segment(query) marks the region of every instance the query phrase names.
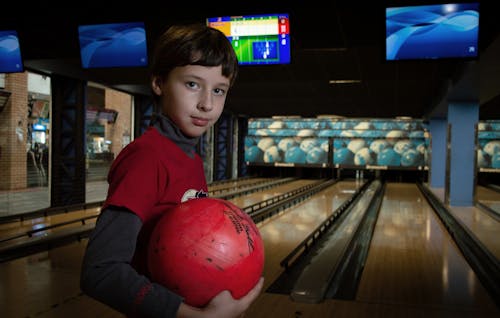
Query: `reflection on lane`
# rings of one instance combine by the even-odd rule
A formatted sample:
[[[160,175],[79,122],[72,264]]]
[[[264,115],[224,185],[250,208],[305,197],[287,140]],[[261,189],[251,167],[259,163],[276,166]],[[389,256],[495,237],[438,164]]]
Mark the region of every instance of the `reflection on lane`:
[[[424,198],[415,184],[389,183],[386,189],[386,195],[382,204],[356,299],[360,301],[374,303],[391,303],[459,308],[469,310],[485,311],[489,314],[498,310],[433,210]]]

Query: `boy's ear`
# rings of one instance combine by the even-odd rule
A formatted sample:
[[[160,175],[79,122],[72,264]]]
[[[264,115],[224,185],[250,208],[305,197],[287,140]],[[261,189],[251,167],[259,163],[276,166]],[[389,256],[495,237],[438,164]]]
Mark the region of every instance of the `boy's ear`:
[[[155,76],[155,77],[152,78],[152,82],[151,83],[153,92],[157,95],[161,95],[162,94],[161,83],[162,82],[160,78]]]

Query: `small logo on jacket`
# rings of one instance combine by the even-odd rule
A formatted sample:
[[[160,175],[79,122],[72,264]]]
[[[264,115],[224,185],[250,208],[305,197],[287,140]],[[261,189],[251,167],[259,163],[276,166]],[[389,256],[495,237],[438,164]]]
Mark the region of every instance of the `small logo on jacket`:
[[[202,190],[188,189],[184,194],[181,199],[181,202],[185,202],[191,199],[206,197],[208,197],[208,193]]]

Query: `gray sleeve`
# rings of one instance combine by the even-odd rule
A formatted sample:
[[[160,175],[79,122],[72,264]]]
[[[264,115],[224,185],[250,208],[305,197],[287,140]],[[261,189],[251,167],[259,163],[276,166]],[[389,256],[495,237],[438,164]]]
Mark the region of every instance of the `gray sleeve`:
[[[172,292],[160,285],[152,282],[146,277],[139,274],[130,264],[135,250],[137,237],[142,226],[142,221],[138,216],[124,208],[109,207],[102,211],[96,223],[96,227],[90,235],[83,261],[80,282],[80,287],[85,294],[127,315],[135,315],[143,317],[175,317],[182,300],[180,296]]]

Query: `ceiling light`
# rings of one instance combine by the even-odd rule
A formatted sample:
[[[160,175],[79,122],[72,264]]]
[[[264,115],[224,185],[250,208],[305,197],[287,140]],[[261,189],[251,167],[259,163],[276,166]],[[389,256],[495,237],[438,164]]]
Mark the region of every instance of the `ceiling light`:
[[[348,80],[331,80],[330,79],[329,84],[352,84],[361,83],[361,80],[357,80],[352,79]]]

